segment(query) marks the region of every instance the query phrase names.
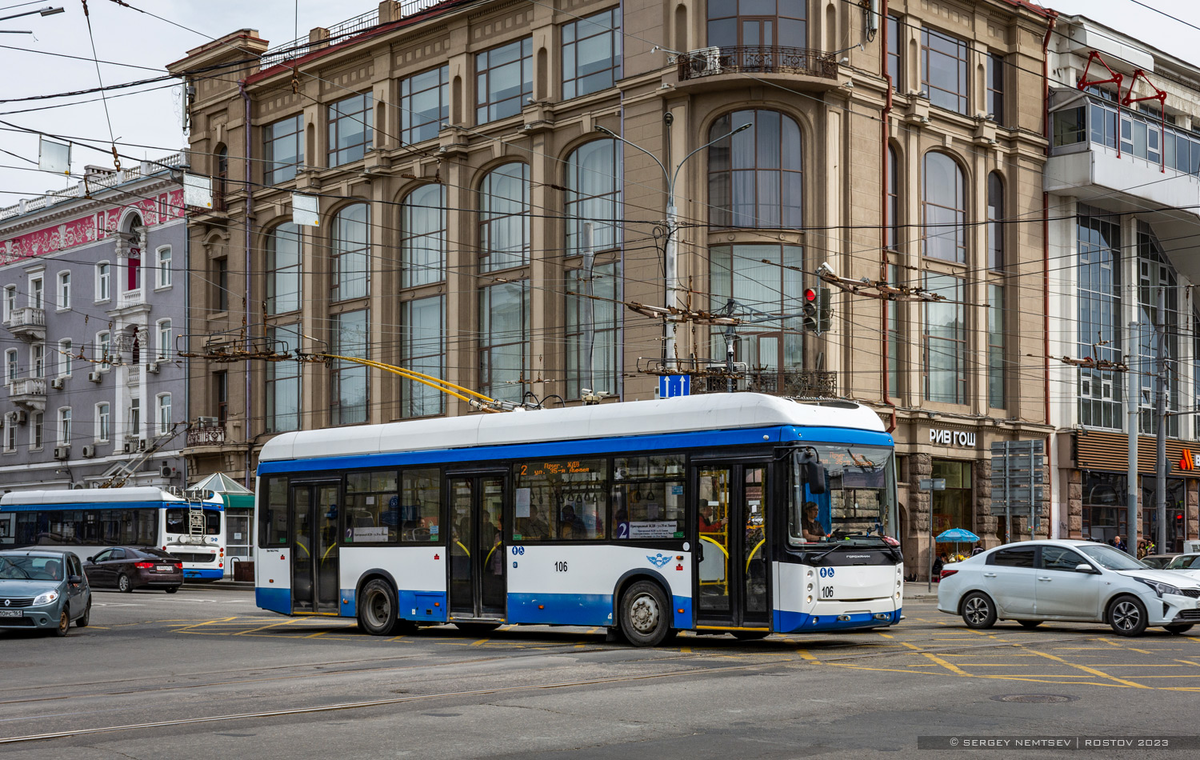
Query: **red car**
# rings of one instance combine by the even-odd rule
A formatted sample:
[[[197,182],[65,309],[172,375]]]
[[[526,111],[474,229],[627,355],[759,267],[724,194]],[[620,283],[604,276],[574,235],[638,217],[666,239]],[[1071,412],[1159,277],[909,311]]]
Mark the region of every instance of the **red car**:
[[[84,569],[89,584],[96,588],[115,588],[123,592],[131,592],[136,588],[161,589],[174,594],[184,582],[182,562],[164,551],[150,547],[108,547],[93,557],[88,557]]]

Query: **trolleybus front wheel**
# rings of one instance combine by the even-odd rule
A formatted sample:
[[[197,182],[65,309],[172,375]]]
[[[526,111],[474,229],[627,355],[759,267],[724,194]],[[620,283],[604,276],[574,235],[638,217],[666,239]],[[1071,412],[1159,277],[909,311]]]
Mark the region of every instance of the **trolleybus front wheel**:
[[[637,581],[628,588],[622,596],[620,610],[620,625],[622,633],[632,645],[641,647],[656,646],[666,639],[670,630],[671,611],[664,592],[656,583],[649,581]]]

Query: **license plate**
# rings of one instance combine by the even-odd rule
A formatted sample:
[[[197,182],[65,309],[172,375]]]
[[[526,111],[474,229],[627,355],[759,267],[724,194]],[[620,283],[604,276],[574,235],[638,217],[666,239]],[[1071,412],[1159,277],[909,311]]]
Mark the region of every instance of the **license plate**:
[[[163,573],[166,572],[168,573],[173,571],[175,568],[172,566],[157,566],[156,568],[157,572]]]
[[[23,617],[23,612],[19,610],[0,609],[0,618],[18,618]]]

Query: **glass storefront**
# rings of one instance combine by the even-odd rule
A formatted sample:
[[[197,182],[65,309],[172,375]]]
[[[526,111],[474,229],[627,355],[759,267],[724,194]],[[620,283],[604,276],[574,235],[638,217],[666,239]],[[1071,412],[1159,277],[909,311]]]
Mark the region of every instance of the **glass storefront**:
[[[950,528],[963,528],[974,532],[975,528],[972,494],[972,462],[948,460],[932,459],[932,479],[945,479],[945,490],[932,490],[932,525],[934,536]]]
[[[1082,538],[1108,543],[1118,534],[1128,540],[1127,521],[1127,476],[1111,473],[1084,471],[1082,475]]]

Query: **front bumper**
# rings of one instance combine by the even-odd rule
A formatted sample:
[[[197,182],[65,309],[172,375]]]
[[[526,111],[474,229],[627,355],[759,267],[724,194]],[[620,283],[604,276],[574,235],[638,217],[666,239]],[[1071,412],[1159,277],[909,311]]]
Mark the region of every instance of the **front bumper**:
[[[799,612],[776,610],[775,615],[775,631],[779,633],[797,633],[864,629],[890,626],[900,623],[903,611],[890,597],[863,603],[817,602],[806,612]]]
[[[1183,624],[1190,623],[1200,623],[1200,599],[1174,594],[1164,594],[1161,598],[1157,598],[1147,604],[1151,625]]]
[[[15,611],[21,613],[21,617],[0,617],[0,630],[52,630],[57,627],[59,619],[61,607],[57,604],[23,608]]]

